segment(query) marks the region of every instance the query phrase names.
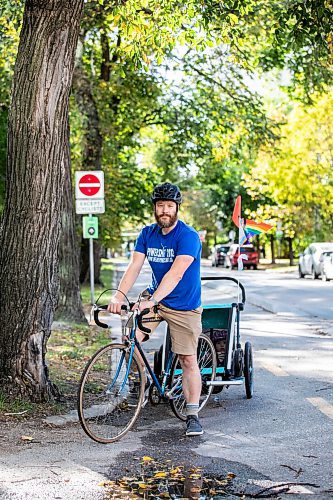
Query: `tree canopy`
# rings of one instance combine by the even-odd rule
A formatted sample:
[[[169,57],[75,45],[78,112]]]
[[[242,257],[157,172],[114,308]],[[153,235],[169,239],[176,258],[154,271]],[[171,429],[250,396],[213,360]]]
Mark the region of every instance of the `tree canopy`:
[[[17,302],[28,312],[35,311],[35,320],[28,313],[20,333],[20,353],[5,354],[5,337],[14,340],[10,323],[4,324],[0,361],[3,373],[10,374],[15,365],[15,380],[32,398],[45,397],[48,376],[44,356],[57,296],[59,264],[64,277],[77,276],[76,261],[59,262],[58,255],[66,256],[76,251],[70,170],[104,169],[106,184],[106,213],[101,217],[103,245],[109,247],[119,246],[122,228],[130,222],[135,230],[149,212],[149,196],[153,185],[160,180],[176,181],[186,193],[185,213],[198,229],[205,229],[212,242],[226,237],[232,227],[231,215],[236,194],[242,194],[246,214],[257,219],[271,221],[300,246],[315,238],[331,238],[333,212],[332,189],[332,3],[328,0],[287,1],[251,0],[202,1],[156,0],[66,0],[66,10],[59,0],[16,2],[1,0],[0,71],[0,208],[4,210],[1,223],[3,273],[5,285],[1,305],[6,315],[15,318]],[[59,20],[33,44],[28,41],[36,35],[27,26],[39,26],[57,11]],[[29,282],[33,291],[18,282],[25,264],[35,262]],[[71,48],[63,60],[62,41],[58,28],[64,28],[71,41]],[[267,95],[265,79],[274,79],[271,95]],[[65,70],[64,59],[71,70],[60,79],[52,78]],[[68,22],[71,9],[75,10],[75,28]],[[62,99],[58,114],[54,115],[55,104],[61,94]],[[71,242],[71,246],[59,252],[59,242]],[[51,173],[58,181],[49,184],[45,181]],[[48,231],[40,230],[45,213]],[[50,78],[45,86],[44,76],[51,67]],[[69,100],[69,85],[73,72],[72,94]],[[6,202],[4,184],[6,164],[7,168]],[[57,61],[54,57],[53,48],[61,53]],[[54,29],[54,44],[47,38]],[[6,249],[11,248],[10,266]],[[283,89],[285,97],[279,97],[278,89]],[[72,289],[78,295],[74,279]]]

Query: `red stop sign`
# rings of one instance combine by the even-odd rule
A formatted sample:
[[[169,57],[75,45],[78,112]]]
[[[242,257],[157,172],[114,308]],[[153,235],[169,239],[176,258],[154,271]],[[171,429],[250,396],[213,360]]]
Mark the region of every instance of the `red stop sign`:
[[[98,177],[92,174],[87,174],[83,176],[82,177],[79,182],[79,190],[86,196],[92,196],[97,194],[101,187],[101,185],[100,181]]]

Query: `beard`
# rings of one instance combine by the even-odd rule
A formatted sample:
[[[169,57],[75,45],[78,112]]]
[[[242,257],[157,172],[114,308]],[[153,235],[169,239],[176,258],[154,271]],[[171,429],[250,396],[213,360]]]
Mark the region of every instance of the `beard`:
[[[168,228],[174,225],[176,222],[178,218],[177,213],[176,213],[173,215],[169,215],[163,214],[159,216],[158,216],[155,211],[154,216],[155,214],[155,219],[157,223],[160,228]],[[165,217],[164,221],[163,219],[162,221],[162,217]]]

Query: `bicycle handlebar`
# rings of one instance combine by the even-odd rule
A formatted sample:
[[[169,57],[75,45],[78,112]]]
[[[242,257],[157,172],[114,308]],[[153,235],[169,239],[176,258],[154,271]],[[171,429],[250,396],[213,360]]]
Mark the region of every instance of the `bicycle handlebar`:
[[[94,320],[97,325],[102,328],[106,328],[110,327],[107,324],[100,321],[98,316],[100,311],[104,311],[107,310],[108,305],[104,305],[98,306],[94,305]],[[149,313],[150,309],[146,308],[137,315],[137,320],[140,330],[146,333],[151,333],[151,330],[147,328],[142,325],[142,320],[143,316]],[[121,309],[127,312],[128,308],[126,305],[122,305]],[[130,303],[130,311],[131,309],[135,303]]]
[[[235,278],[224,276],[226,277],[221,276],[215,277],[210,276],[208,277],[201,277],[201,280],[204,281],[226,280],[232,281],[236,283],[240,288],[242,293],[242,304],[244,305],[246,301],[246,298],[245,289],[241,282]]]

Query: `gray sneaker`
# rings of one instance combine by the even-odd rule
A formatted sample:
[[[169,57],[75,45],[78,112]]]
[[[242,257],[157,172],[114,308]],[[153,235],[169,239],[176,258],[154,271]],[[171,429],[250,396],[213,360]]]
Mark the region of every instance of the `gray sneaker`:
[[[203,430],[201,425],[197,416],[191,415],[187,417],[186,422],[187,429],[186,430],[186,435],[189,436],[203,435]]]

